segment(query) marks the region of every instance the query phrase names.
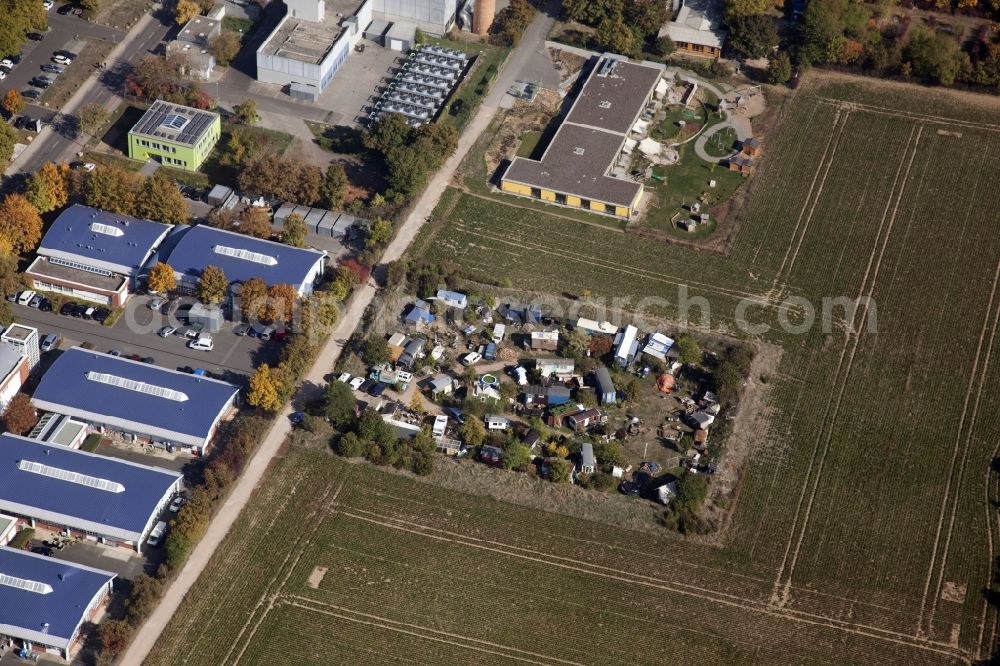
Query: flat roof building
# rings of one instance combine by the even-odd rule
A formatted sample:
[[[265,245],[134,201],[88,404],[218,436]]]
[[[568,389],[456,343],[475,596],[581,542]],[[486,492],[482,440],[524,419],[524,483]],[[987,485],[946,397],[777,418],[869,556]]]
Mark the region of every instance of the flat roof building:
[[[29,366],[27,357],[17,348],[9,344],[0,343],[0,410],[4,409],[10,401],[20,390],[29,375]]]
[[[35,368],[40,360],[40,347],[38,331],[33,327],[18,323],[11,323],[0,335],[0,341],[14,348],[21,354],[27,357],[29,372]]]
[[[116,574],[90,567],[0,546],[0,634],[18,641],[30,643],[35,651],[56,655],[65,660],[70,660],[81,645],[80,630],[84,622],[95,620],[105,605],[112,591]]]
[[[194,289],[203,270],[210,265],[220,267],[231,282],[242,282],[252,278],[260,279],[270,286],[281,284],[291,285],[301,297],[312,293],[314,284],[325,271],[326,252],[307,248],[298,248],[204,225],[178,229],[179,239],[166,260],[174,270],[180,288]]]
[[[174,40],[167,45],[167,54],[173,56],[183,56],[187,71],[203,79],[209,79],[216,64],[216,59],[210,49],[213,40],[220,35],[222,27],[222,19],[199,15],[187,22],[181,29]]]
[[[86,452],[3,432],[0,436],[0,512],[17,517],[34,527],[43,526],[55,531],[69,530],[73,534],[111,545],[126,547],[138,551],[161,513],[174,495],[182,490],[183,478],[179,473]]]
[[[172,226],[116,213],[112,213],[75,203],[62,212],[50,226],[36,252],[37,256],[25,272],[34,289],[59,293],[75,298],[113,307],[122,307],[136,286],[136,277],[170,231]]]
[[[643,194],[642,184],[611,175],[628,135],[643,112],[662,74],[662,68],[647,64],[637,64],[606,56],[599,59],[590,72],[579,95],[539,160],[515,156],[501,179],[501,191],[628,219],[635,211]]]
[[[221,136],[221,119],[217,113],[157,100],[144,114],[128,133],[128,157],[139,160],[153,159],[165,165],[189,171],[197,171],[211,152]]]
[[[189,448],[199,455],[209,446],[221,422],[235,406],[239,388],[231,384],[203,376],[194,375],[85,349],[74,347],[60,354],[43,376],[33,396],[33,402],[39,409],[76,418],[101,429],[106,428],[154,443]]]

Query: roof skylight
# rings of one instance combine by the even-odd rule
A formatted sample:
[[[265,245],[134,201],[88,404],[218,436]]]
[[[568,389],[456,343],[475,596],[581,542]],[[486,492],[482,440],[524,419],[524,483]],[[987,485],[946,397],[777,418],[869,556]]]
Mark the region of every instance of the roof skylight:
[[[182,115],[176,114],[168,114],[160,124],[159,126],[179,131],[186,126],[190,119]]]
[[[240,259],[260,264],[271,266],[277,265],[277,259],[271,256],[240,248],[236,248],[220,245],[216,245],[213,249],[215,253],[226,256]]]
[[[90,370],[87,374],[88,380],[112,386],[178,402],[183,402],[189,400],[188,395],[180,391],[143,382],[107,373],[100,373]]]
[[[0,585],[11,587],[26,591],[32,592],[38,594],[50,594],[55,590],[48,584],[12,576],[6,574],[0,573]]]
[[[90,228],[93,232],[107,235],[115,237],[120,237],[124,235],[124,232],[119,228],[115,226],[98,222],[94,222],[90,224]]]
[[[114,493],[120,493],[125,491],[125,487],[120,483],[96,477],[86,475],[76,472],[46,465],[28,460],[21,460],[16,463],[19,470],[28,472],[51,478],[74,483],[96,489]]]

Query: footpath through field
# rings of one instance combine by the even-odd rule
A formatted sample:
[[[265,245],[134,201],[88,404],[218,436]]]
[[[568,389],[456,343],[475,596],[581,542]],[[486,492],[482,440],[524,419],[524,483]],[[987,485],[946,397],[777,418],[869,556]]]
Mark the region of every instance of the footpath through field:
[[[198,544],[159,604],[140,629],[122,659],[123,666],[138,666],[144,661],[185,596],[192,588],[240,513],[248,502],[274,457],[289,434],[291,406],[285,405],[231,493],[210,524],[203,539]],[[532,57],[544,56],[544,38],[552,27],[559,3],[549,2],[546,11],[540,12],[525,32],[518,46],[510,55],[487,97],[459,139],[457,150],[432,179],[383,255],[383,263],[392,262],[403,255],[436,205],[468,151],[489,124],[507,92]],[[303,381],[304,390],[316,390],[324,385],[327,376],[378,289],[371,279],[355,293],[334,332],[329,338]],[[309,398],[300,392],[293,401]]]

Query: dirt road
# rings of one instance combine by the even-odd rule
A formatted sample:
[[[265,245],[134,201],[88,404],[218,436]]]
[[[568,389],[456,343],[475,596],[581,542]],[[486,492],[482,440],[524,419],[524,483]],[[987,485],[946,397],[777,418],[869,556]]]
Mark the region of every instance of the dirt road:
[[[149,653],[186,594],[190,591],[260,482],[267,468],[291,430],[289,418],[292,408],[286,405],[210,526],[160,603],[140,629],[121,662],[125,666],[139,666]],[[387,263],[401,258],[434,208],[466,153],[489,124],[506,92],[532,57],[544,48],[544,38],[551,27],[555,10],[550,14],[540,13],[526,31],[519,45],[508,59],[488,96],[461,136],[455,153],[434,176],[384,254],[382,262]],[[378,288],[370,281],[356,292],[336,329],[327,342],[303,382],[304,386],[318,387],[325,384],[325,375],[329,373]]]

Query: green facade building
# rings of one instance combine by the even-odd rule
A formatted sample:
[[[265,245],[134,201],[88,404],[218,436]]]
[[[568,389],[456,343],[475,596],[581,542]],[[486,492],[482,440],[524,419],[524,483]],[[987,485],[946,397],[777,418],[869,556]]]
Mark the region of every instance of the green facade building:
[[[139,160],[155,159],[164,165],[189,171],[196,171],[212,151],[221,134],[221,122],[219,114],[157,100],[145,113],[129,133],[129,157]]]

